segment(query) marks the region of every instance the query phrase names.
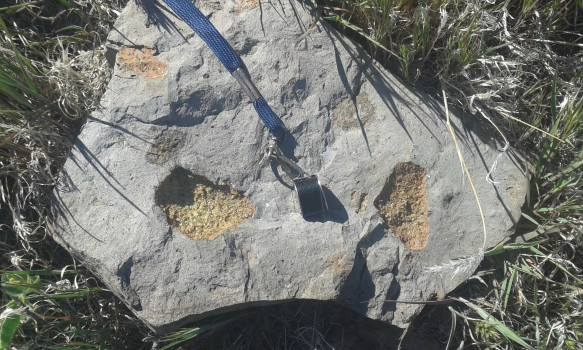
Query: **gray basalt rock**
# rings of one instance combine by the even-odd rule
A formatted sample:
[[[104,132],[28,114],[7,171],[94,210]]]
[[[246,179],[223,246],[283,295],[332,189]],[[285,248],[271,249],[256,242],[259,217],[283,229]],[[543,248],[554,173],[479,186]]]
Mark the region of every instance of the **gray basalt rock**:
[[[108,38],[115,70],[100,107],[85,125],[60,176],[60,184],[54,194],[52,236],[77,256],[152,329],[163,333],[192,320],[253,305],[262,305],[294,299],[334,300],[372,318],[405,326],[422,306],[385,301],[389,300],[420,301],[442,297],[468,278],[481,260],[483,249],[494,246],[512,232],[524,200],[527,182],[522,159],[510,152],[501,155],[499,142],[481,131],[474,117],[452,116],[452,124],[483,210],[487,233],[485,243],[480,212],[446,124],[444,108],[429,95],[409,89],[377,64],[357,45],[322,22],[314,22],[314,16],[303,3],[277,2],[203,2],[198,4],[242,58],[260,91],[290,131],[282,149],[307,171],[317,174],[325,188],[330,209],[324,219],[304,221],[286,175],[273,164],[261,164],[269,135],[244,93],[198,36],[160,2],[145,1],[129,2]],[[497,162],[492,183],[487,181],[487,169]]]

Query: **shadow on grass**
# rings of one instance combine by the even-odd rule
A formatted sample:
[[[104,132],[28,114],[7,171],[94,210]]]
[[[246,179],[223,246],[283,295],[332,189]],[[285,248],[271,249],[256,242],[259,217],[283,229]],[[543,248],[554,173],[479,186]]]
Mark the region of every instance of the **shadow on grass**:
[[[181,344],[181,349],[313,349],[393,350],[398,348],[403,329],[386,323],[369,319],[332,301],[298,300],[274,305],[256,307],[204,319],[186,327],[203,327],[210,324],[219,324],[221,325],[187,342]],[[443,318],[448,316],[442,312],[437,314],[432,314],[430,319],[426,315],[424,320],[434,323],[428,326],[420,325],[408,332],[401,346],[402,350],[440,350],[444,348],[444,343],[431,335],[424,334],[425,330],[437,327],[439,321],[443,326],[442,332],[449,334],[449,322],[445,322]]]
[[[373,321],[333,302],[327,302],[311,300],[298,300],[269,306],[255,307],[206,319],[190,327],[228,321],[222,325],[196,338],[190,342],[182,344],[184,349],[396,349],[403,329],[377,321]]]

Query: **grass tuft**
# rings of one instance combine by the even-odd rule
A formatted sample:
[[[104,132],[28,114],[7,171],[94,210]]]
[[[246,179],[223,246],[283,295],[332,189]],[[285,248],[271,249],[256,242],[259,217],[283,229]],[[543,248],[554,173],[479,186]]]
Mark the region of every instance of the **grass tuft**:
[[[105,60],[102,42],[122,5],[113,1],[90,0],[54,1],[45,0],[37,1],[14,0],[0,8],[0,113],[0,279],[1,283],[0,338],[0,349],[93,348],[139,349],[143,344],[135,334],[147,333],[119,300],[101,286],[95,278],[45,235],[45,222],[51,190],[56,183],[56,175],[68,154],[80,123],[96,104],[105,87],[111,71]]]

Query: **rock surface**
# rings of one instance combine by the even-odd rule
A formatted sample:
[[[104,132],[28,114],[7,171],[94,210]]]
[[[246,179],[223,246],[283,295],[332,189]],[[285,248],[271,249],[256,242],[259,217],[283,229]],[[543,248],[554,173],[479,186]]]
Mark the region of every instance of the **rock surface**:
[[[480,131],[473,117],[451,117],[461,149],[483,208],[487,231],[485,246],[480,213],[446,124],[443,108],[428,95],[410,90],[384,69],[378,67],[358,46],[323,23],[317,22],[307,7],[298,2],[206,1],[198,4],[243,59],[255,83],[292,134],[282,148],[306,170],[317,174],[325,187],[330,210],[324,220],[305,221],[300,214],[293,191],[279,181],[289,182],[276,166],[261,165],[268,134],[245,95],[203,42],[161,3],[145,0],[128,4],[108,38],[115,70],[100,107],[86,124],[64,168],[54,195],[52,235],[83,261],[153,330],[164,333],[186,322],[238,308],[297,299],[336,300],[365,315],[400,326],[406,325],[422,306],[385,302],[389,300],[426,300],[443,297],[471,275],[481,260],[482,248],[495,245],[510,233],[520,214],[527,185],[522,158],[508,153],[499,158],[493,177],[497,185],[485,181],[488,170],[500,154],[497,142]],[[229,209],[230,204],[202,207],[193,201],[198,196],[219,197],[245,208],[247,215],[216,234],[193,240],[182,233],[196,217],[214,218],[212,210]]]

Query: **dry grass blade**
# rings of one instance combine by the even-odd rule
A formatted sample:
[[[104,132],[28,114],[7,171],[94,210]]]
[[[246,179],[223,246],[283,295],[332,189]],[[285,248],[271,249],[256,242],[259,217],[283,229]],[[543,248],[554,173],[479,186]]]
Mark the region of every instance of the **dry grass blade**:
[[[451,125],[449,112],[446,93],[442,89],[443,98],[445,107],[446,119],[446,123],[447,125],[455,145],[458,156],[462,167],[469,181],[477,204],[481,219],[482,223],[483,237],[483,241],[481,249],[483,251],[485,248],[487,236],[486,224],[482,208],[477,191],[476,190],[464,160],[456,138],[455,133]]]

